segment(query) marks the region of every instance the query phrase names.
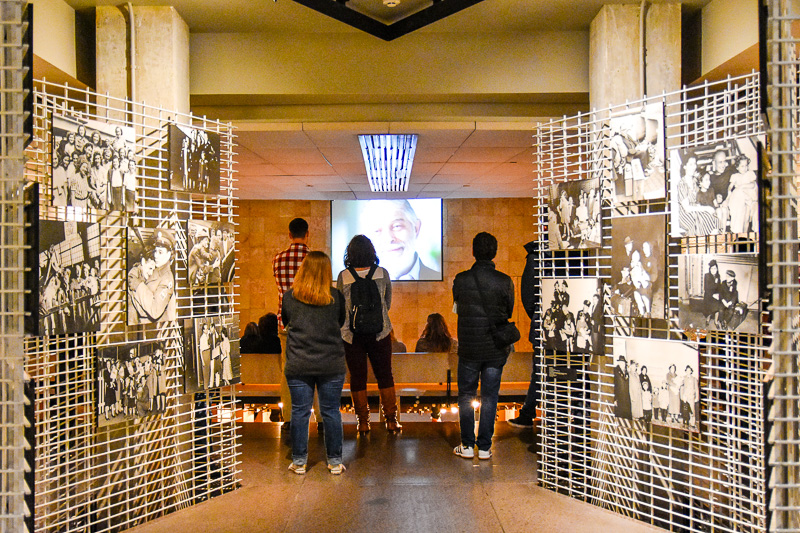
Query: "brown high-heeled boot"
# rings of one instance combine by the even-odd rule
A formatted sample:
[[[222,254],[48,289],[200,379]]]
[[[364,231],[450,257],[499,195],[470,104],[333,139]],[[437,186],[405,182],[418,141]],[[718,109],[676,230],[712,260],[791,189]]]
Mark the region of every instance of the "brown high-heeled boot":
[[[381,402],[383,410],[387,430],[391,432],[401,431],[402,427],[399,422],[396,393],[394,386],[390,387],[379,389]]]
[[[370,413],[366,389],[361,391],[351,391],[351,395],[355,412],[357,417],[357,431],[362,434],[368,433],[370,430]]]

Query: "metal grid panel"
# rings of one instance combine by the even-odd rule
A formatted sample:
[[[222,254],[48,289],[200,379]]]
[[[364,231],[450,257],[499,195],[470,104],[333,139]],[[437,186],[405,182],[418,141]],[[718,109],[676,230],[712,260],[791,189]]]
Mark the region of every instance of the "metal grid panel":
[[[0,4],[0,31],[4,36],[3,48],[0,54],[0,120],[2,124],[2,138],[0,142],[0,185],[2,192],[0,199],[0,264],[3,279],[0,291],[0,382],[0,450],[2,466],[0,470],[0,531],[27,531],[26,517],[33,512],[26,507],[25,496],[29,492],[24,475],[29,469],[24,456],[26,445],[25,437],[23,356],[22,341],[24,310],[24,231],[22,183],[23,149],[23,36],[26,26],[23,22],[23,11],[27,2],[2,0]]]
[[[800,52],[800,2],[788,0],[773,0],[766,3],[769,11],[767,27],[768,95],[770,133],[771,197],[768,224],[771,231],[768,250],[771,267],[773,300],[773,378],[770,392],[769,429],[768,433],[770,474],[767,479],[771,488],[769,531],[800,532],[800,429],[800,361],[798,357],[798,336],[800,332],[800,284],[798,280],[798,254],[797,199],[800,153],[800,85],[798,63]]]
[[[212,390],[207,394],[183,395],[183,320],[233,311],[234,283],[221,292],[207,289],[198,295],[187,290],[187,219],[234,222],[233,132],[229,125],[42,81],[37,83],[34,104],[34,139],[27,151],[26,179],[40,183],[40,219],[100,223],[99,237],[102,305],[100,332],[26,338],[27,370],[36,382],[36,531],[119,531],[236,488],[239,474],[233,387]],[[51,124],[53,115],[79,117],[135,129],[135,152],[137,167],[137,213],[52,206]],[[167,395],[165,413],[107,426],[96,425],[97,379],[95,365],[97,351],[109,347],[150,342],[156,340],[164,342]],[[136,326],[126,326],[126,228],[130,225],[151,229],[166,219],[176,223],[176,252],[177,320]],[[220,193],[215,197],[173,191],[168,188],[169,155],[168,126],[172,122],[220,134]]]
[[[620,317],[613,313],[608,285],[605,290],[604,356],[556,353],[540,344],[543,361],[541,380],[542,406],[540,477],[542,485],[671,531],[760,531],[765,529],[764,413],[761,384],[766,370],[769,335],[684,331],[678,325],[678,256],[685,253],[758,252],[758,235],[728,235],[666,239],[666,319]],[[664,102],[666,141],[665,177],[669,181],[669,151],[763,133],[759,107],[759,75],[754,74],[542,124],[534,132],[534,159],[539,166],[534,195],[538,201],[538,232],[541,245],[538,266],[540,277],[602,277],[607,284],[611,277],[612,217],[661,213],[670,216],[669,185],[666,199],[614,204],[607,118],[651,103]],[[613,340],[633,337],[682,342],[700,336],[700,434],[618,418],[614,415]],[[550,184],[593,178],[601,179],[603,236],[601,249],[547,251],[548,196]],[[578,380],[556,381],[546,378],[547,366],[564,365],[578,367]],[[533,327],[543,327],[539,318]]]

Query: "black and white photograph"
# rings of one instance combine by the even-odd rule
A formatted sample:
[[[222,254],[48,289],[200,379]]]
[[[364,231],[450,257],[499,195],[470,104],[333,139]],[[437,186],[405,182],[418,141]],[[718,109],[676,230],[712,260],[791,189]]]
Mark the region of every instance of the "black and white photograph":
[[[69,206],[102,210],[135,212],[137,193],[137,167],[135,155],[135,132],[133,128],[91,120],[54,115],[52,122],[52,197],[54,206]]]
[[[215,195],[220,192],[220,134],[200,129],[174,124],[169,124],[169,149],[170,189],[192,193]]]
[[[602,229],[601,224],[601,210],[600,179],[590,179],[555,184],[551,185],[548,206],[548,234],[550,250],[599,248],[601,244]]]
[[[230,314],[204,317],[186,321],[185,334],[185,354],[184,389],[186,393],[200,392],[208,389],[227,386],[241,381],[239,342],[239,316]]]
[[[758,334],[760,317],[759,268],[759,257],[755,254],[692,254],[678,256],[679,325],[685,329],[702,329],[712,331],[734,331],[740,333]]]
[[[175,259],[176,253],[176,231],[171,227],[148,228],[128,227],[127,238],[127,325],[147,324],[175,320],[177,316],[176,271]]]
[[[763,136],[729,140],[680,150],[676,149],[670,150],[671,233],[672,237],[680,237],[759,232],[759,210],[758,143],[764,143]]]
[[[98,426],[105,426],[150,415],[162,414],[165,410],[167,393],[166,374],[166,353],[164,343],[159,341],[142,344],[131,344],[107,347],[97,351],[96,371],[97,391],[96,417]]]
[[[700,426],[699,352],[697,346],[689,343],[629,337],[616,337],[613,344],[614,370],[614,412],[617,417],[698,433]]]
[[[614,217],[612,221],[611,294],[612,312],[618,316],[629,318],[650,318],[661,319],[665,318],[665,262],[666,216],[662,214],[652,214],[620,217]]]
[[[99,331],[101,319],[100,276],[100,225],[92,223],[39,220],[38,288],[39,300],[39,336],[46,336]]]
[[[665,198],[665,153],[664,108],[662,101],[637,109],[627,111],[609,119],[607,129],[604,133],[610,152],[614,190],[615,204],[619,204],[661,198]]]
[[[215,222],[195,220],[188,220],[188,277],[190,288],[195,289],[232,282],[234,273],[234,237],[233,225],[228,222]]]
[[[24,330],[26,334],[35,336],[39,335],[40,313],[39,295],[39,182],[25,181],[23,187],[24,239],[25,243],[24,262],[25,266],[24,279],[25,292],[24,299],[25,316],[24,321]]]
[[[599,278],[541,278],[543,311],[542,322],[544,347],[560,352],[603,354],[604,339],[602,283]]]

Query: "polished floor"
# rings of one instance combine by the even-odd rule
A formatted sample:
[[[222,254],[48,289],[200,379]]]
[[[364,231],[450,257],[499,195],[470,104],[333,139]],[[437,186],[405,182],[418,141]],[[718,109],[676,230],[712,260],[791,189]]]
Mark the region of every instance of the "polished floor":
[[[662,531],[537,486],[537,454],[532,431],[515,429],[498,421],[491,460],[465,459],[455,456],[452,451],[459,442],[458,423],[404,422],[403,433],[392,436],[376,424],[367,438],[356,438],[355,424],[345,424],[344,459],[347,469],[341,476],[329,475],[326,466],[323,443],[312,422],[308,473],[302,477],[289,472],[290,455],[289,438],[280,436],[278,424],[245,424],[242,431],[242,485],[239,489],[132,529],[133,533],[278,532],[431,532],[438,533],[461,532],[610,532],[641,533]]]

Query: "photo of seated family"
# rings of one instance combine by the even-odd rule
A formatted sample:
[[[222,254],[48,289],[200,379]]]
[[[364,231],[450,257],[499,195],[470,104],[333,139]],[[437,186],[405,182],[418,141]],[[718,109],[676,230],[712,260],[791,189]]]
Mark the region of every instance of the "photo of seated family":
[[[679,150],[670,150],[671,214],[671,236],[678,237],[727,234],[758,233],[759,229],[758,145],[764,142],[763,136],[736,139]]]

